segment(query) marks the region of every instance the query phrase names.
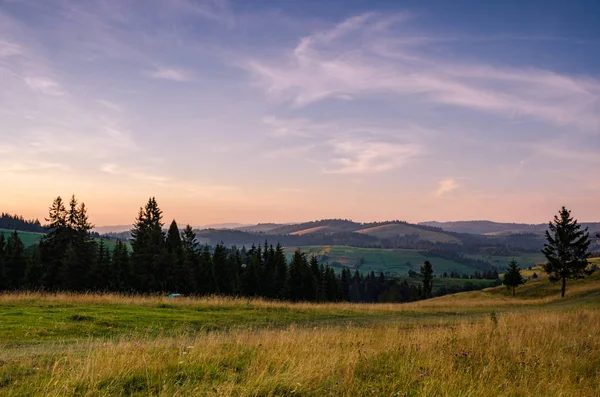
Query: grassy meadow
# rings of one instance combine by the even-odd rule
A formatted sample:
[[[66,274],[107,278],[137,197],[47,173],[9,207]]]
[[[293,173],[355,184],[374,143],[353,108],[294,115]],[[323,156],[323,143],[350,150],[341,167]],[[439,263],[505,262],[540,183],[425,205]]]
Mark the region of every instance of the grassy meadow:
[[[569,282],[565,299],[559,298],[559,286],[544,279],[531,280],[518,289],[514,298],[502,287],[447,296],[408,304],[292,303],[215,297],[170,299],[162,297],[19,293],[0,295],[0,394],[4,396],[38,395],[51,396],[188,396],[208,395],[241,396],[338,396],[376,395],[393,396],[598,396],[600,390],[600,273],[588,279]]]
[[[383,272],[393,276],[406,275],[409,270],[419,271],[420,267],[427,259],[433,263],[435,274],[454,271],[460,273],[473,274],[473,268],[452,260],[431,256],[426,256],[420,250],[398,249],[366,248],[347,246],[303,246],[301,247],[284,247],[289,259],[297,248],[311,256],[316,255],[320,261],[334,267],[347,267],[353,270],[358,269],[361,273],[377,272]]]

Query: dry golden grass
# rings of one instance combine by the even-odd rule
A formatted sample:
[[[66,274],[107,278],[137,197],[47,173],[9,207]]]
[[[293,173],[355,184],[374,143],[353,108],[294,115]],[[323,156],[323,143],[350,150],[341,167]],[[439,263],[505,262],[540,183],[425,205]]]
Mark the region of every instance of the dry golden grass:
[[[500,315],[496,322],[488,318],[474,324],[470,322],[448,327],[417,326],[408,329],[397,325],[384,325],[367,328],[335,327],[308,329],[291,326],[281,330],[251,330],[166,338],[130,340],[126,338],[116,342],[85,341],[58,351],[56,346],[38,355],[2,354],[2,367],[16,366],[13,375],[2,374],[9,382],[2,395],[36,395],[57,396],[80,395],[162,395],[167,396],[200,395],[344,395],[479,396],[502,395],[527,396],[596,396],[600,390],[600,312],[590,310],[563,311]]]
[[[61,309],[70,305],[89,307],[129,305],[139,308],[140,313],[165,305],[184,308],[211,307],[228,314],[249,306],[255,308],[257,317],[272,309],[321,313],[346,312],[386,320],[353,325],[348,318],[313,326],[309,323],[212,331],[183,331],[170,334],[121,333],[115,337],[90,337],[66,341],[61,337],[17,345],[5,345],[0,352],[0,396],[38,395],[43,396],[201,396],[205,395],[234,396],[363,396],[600,396],[600,274],[589,279],[569,283],[566,299],[559,299],[559,287],[545,280],[534,280],[519,288],[517,298],[509,297],[501,287],[406,304],[326,304],[292,303],[217,297],[170,299],[158,296],[141,296],[25,293],[0,295],[0,317],[40,304]],[[96,312],[88,312],[88,316],[101,316]],[[444,314],[462,314],[451,317]]]

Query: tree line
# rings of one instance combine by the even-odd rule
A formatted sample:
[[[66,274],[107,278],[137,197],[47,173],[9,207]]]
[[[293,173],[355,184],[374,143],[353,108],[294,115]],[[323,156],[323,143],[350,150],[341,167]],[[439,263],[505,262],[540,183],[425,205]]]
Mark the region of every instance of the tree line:
[[[188,225],[181,231],[174,219],[165,234],[162,213],[155,198],[151,198],[140,210],[133,226],[130,246],[121,241],[107,241],[95,239],[85,204],[80,202],[73,196],[67,204],[58,196],[50,206],[46,234],[39,244],[25,249],[16,230],[6,238],[0,234],[0,290],[93,291],[132,293],[177,293],[195,295],[213,294],[255,297],[296,301],[406,302],[431,296],[431,290],[423,290],[422,286],[387,278],[381,272],[378,276],[374,272],[364,275],[345,267],[339,275],[329,266],[319,262],[316,256],[309,257],[298,249],[288,261],[281,245],[264,244],[238,248],[218,244],[213,247],[199,245],[192,227]]]
[[[38,219],[32,220],[26,220],[21,216],[17,215],[13,215],[6,213],[2,212],[0,215],[0,229],[17,230],[27,231],[32,232],[45,233],[45,228],[43,227]]]

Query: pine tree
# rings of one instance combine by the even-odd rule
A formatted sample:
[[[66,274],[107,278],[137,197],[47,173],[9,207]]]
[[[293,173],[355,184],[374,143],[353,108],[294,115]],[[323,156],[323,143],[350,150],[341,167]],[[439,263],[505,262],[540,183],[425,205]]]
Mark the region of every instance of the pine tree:
[[[24,246],[16,229],[9,237],[6,242],[5,255],[5,273],[7,288],[15,290],[23,287],[25,275],[26,260],[24,253]]]
[[[188,223],[182,234],[182,243],[183,257],[182,268],[184,276],[184,286],[183,291],[187,293],[197,292],[197,273],[199,264],[198,243],[196,239],[196,235],[192,228]]]
[[[274,280],[274,296],[280,299],[284,299],[286,294],[286,289],[288,274],[288,269],[287,262],[283,248],[280,243],[275,247],[274,262],[275,271]]]
[[[60,281],[59,275],[63,257],[67,248],[69,240],[67,234],[67,212],[62,199],[59,195],[54,200],[49,210],[49,216],[46,220],[48,223],[48,232],[44,237],[40,243],[40,253],[43,264],[44,263],[46,270],[44,277],[44,284],[48,289],[53,290],[59,288]]]
[[[3,233],[0,232],[0,291],[5,290],[6,286],[5,257],[6,253],[5,255],[6,240]]]
[[[113,290],[123,292],[132,290],[133,287],[132,282],[133,273],[131,267],[129,253],[127,247],[122,241],[118,240],[112,253],[111,266],[111,276],[112,274],[111,285]]]
[[[422,265],[420,269],[423,280],[423,292],[424,300],[431,296],[433,284],[433,270],[432,265],[429,261],[425,261],[423,265]]]
[[[131,244],[133,251],[131,259],[136,276],[137,285],[137,289],[144,292],[162,291],[165,287],[165,264],[167,260],[165,245],[165,238],[163,230],[162,213],[154,197],[151,197],[148,201],[144,208],[140,208],[138,216],[132,230],[132,237]]]
[[[288,285],[287,290],[289,300],[296,301],[305,300],[306,292],[305,277],[305,273],[308,267],[306,256],[303,252],[297,249],[294,254],[290,263]]]
[[[95,258],[94,265],[90,272],[91,276],[91,279],[88,285],[91,288],[98,291],[115,290],[114,280],[115,280],[113,273],[112,275],[111,255],[109,250],[103,240],[101,240],[97,245],[97,251]],[[81,262],[81,258],[77,259]]]
[[[39,247],[37,245],[29,249],[29,253],[27,257],[25,277],[25,288],[32,290],[37,290],[42,289],[43,285],[43,281],[45,270],[41,258]]]
[[[175,220],[173,220],[168,230],[165,243],[168,257],[165,270],[166,282],[166,286],[167,290],[175,292],[183,292],[184,283],[183,258],[183,246],[178,226]]]
[[[80,270],[79,266],[80,262],[75,247],[70,242],[61,260],[58,278],[58,282],[54,287],[54,289],[61,289],[73,291],[83,290],[82,285],[78,281],[78,277],[80,274]]]
[[[217,282],[214,288],[214,292],[222,294],[231,294],[233,289],[231,284],[232,278],[232,272],[228,267],[227,254],[227,250],[223,244],[217,244],[215,247],[212,258],[213,266],[214,266],[215,278]]]
[[[525,283],[526,282],[522,276],[521,271],[516,261],[517,260],[512,259],[509,263],[507,270],[504,275],[503,279],[503,283],[508,289],[512,289],[513,296],[515,296],[515,288]]]
[[[547,241],[542,251],[548,262],[544,265],[544,269],[549,275],[549,280],[553,282],[562,281],[561,293],[561,297],[565,297],[566,283],[567,279],[583,278],[592,272],[587,270],[589,254],[588,249],[591,243],[587,229],[582,229],[576,220],[571,217],[571,212],[563,206],[558,215],[555,215],[554,221],[549,223],[549,230],[546,231],[546,237]]]

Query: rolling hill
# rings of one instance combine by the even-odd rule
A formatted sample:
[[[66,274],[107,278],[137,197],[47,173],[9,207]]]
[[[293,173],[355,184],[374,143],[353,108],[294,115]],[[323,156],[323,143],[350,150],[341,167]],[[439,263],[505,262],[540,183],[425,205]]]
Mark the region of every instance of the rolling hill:
[[[423,229],[409,224],[401,223],[390,223],[392,224],[387,224],[356,230],[356,233],[364,234],[383,239],[393,238],[398,236],[417,235],[420,239],[433,242],[450,243],[454,243],[461,244],[461,241],[456,237],[442,232]]]
[[[432,221],[419,223],[419,225],[429,226],[443,229],[445,231],[460,233],[478,234],[485,235],[529,234],[543,234],[547,230],[548,224],[503,223],[481,220],[483,221],[462,221],[442,222]],[[588,228],[591,233],[600,232],[600,222],[583,222],[581,225]]]

